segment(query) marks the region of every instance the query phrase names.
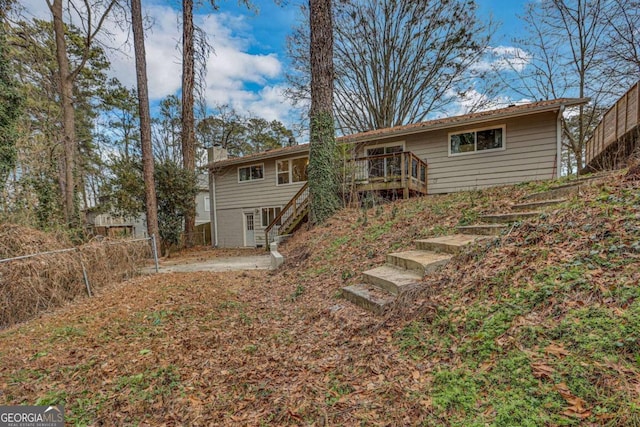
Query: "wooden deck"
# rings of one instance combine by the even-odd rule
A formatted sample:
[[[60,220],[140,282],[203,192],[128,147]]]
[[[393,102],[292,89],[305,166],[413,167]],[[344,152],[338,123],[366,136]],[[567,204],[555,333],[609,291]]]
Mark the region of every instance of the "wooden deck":
[[[619,162],[625,160],[637,143],[640,119],[640,80],[628,90],[605,114],[585,146],[585,169],[593,171],[616,167]]]
[[[399,152],[387,154],[357,158],[350,162],[350,167],[353,172],[353,181],[358,192],[377,191],[400,191],[405,199],[412,195],[427,195],[427,164],[411,152]]]

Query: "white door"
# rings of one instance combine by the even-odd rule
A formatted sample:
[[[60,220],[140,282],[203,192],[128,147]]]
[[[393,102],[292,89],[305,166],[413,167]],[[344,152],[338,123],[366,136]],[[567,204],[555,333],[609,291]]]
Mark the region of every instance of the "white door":
[[[245,246],[255,247],[255,237],[254,230],[255,226],[254,221],[254,213],[244,213],[244,228]]]

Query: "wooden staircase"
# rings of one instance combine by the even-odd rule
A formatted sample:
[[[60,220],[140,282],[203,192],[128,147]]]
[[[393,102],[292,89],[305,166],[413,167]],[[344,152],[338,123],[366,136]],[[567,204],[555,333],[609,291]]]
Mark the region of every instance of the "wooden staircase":
[[[304,219],[308,217],[309,211],[309,196],[308,183],[305,183],[300,189],[292,198],[282,210],[267,227],[265,230],[265,239],[267,250],[272,242],[276,241],[277,237],[290,234],[302,223]]]

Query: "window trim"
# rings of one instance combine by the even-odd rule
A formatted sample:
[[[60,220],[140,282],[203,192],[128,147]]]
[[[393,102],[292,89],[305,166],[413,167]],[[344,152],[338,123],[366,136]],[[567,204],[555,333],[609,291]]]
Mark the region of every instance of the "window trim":
[[[293,182],[292,179],[292,161],[303,158],[309,159],[309,155],[302,155],[304,156],[299,156],[288,158],[275,159],[275,180],[276,186],[289,186],[294,184],[298,184],[302,183],[307,182],[307,180],[303,181],[299,181]],[[287,160],[290,166],[288,172],[289,182],[281,184],[277,181],[280,173],[278,169],[278,162]]]
[[[379,148],[383,148],[397,146],[402,146],[402,152],[406,152],[406,141],[404,140],[400,140],[402,141],[397,141],[377,144],[367,145],[366,144],[363,148],[363,154],[362,152],[363,157],[368,157],[370,156],[366,153],[368,149]]]
[[[251,182],[256,181],[261,181],[265,179],[266,170],[264,164],[265,163],[255,163],[245,166],[238,166],[237,169],[237,179],[238,183],[242,184]],[[261,166],[262,168],[263,173],[262,174],[262,178],[251,179],[245,180],[240,180],[240,171],[241,169],[250,168],[254,166]]]
[[[448,133],[447,141],[448,153],[448,157],[453,157],[471,155],[495,152],[501,151],[505,151],[507,143],[506,136],[506,125],[504,122],[503,124],[481,127],[482,128],[463,129],[451,132]],[[482,150],[477,150],[477,133],[486,130],[491,130],[494,129],[502,129],[502,147]],[[452,153],[451,148],[451,136],[466,133],[472,133],[476,134],[474,141],[474,150],[472,151],[456,153]]]

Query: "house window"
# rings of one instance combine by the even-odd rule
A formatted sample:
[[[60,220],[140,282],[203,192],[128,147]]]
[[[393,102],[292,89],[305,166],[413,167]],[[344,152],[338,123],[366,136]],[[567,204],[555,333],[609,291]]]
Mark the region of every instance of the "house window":
[[[281,211],[281,207],[272,207],[268,208],[262,208],[262,215],[261,213],[262,221],[262,227],[266,227],[279,215]],[[276,225],[280,226],[281,224],[279,220],[276,224]]]
[[[449,134],[449,155],[458,155],[483,151],[498,150],[503,150],[505,147],[504,141],[505,131],[505,125],[497,127],[481,129]]]
[[[206,196],[204,198],[204,211],[206,212],[210,212],[210,197]]]
[[[392,145],[372,147],[366,149],[366,155],[371,158],[368,162],[369,178],[387,178],[399,176],[401,175],[401,154],[404,150],[404,144]]]
[[[279,185],[307,181],[308,157],[301,157],[299,158],[282,160],[276,161],[277,179],[277,184]]]
[[[254,165],[243,167],[238,168],[238,178],[239,182],[243,182],[255,180],[260,180],[264,178],[264,166],[265,165],[261,164]]]

